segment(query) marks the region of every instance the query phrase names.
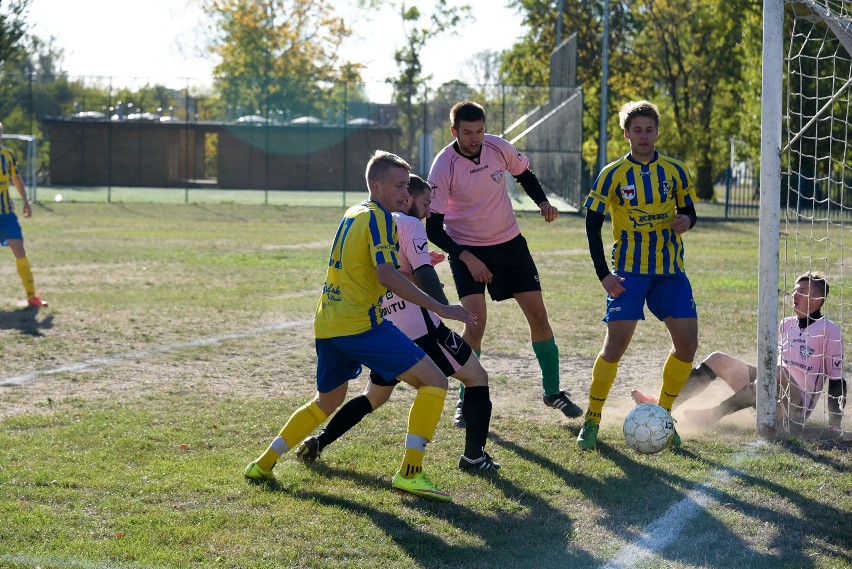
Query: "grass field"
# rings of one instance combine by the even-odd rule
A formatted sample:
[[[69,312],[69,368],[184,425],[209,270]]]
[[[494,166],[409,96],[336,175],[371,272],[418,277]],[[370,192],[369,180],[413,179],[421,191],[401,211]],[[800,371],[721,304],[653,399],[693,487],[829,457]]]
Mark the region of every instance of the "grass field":
[[[84,204],[65,201],[37,207],[32,219],[22,221],[37,284],[52,306],[40,311],[26,309],[11,254],[0,260],[0,344],[0,568],[193,568],[364,567],[372,568],[729,567],[852,567],[852,457],[849,450],[793,439],[768,444],[754,436],[754,412],[743,411],[706,432],[679,422],[684,448],[643,457],[627,448],[619,431],[632,386],[655,392],[668,341],[664,327],[653,319],[640,324],[606,407],[598,452],[582,453],[573,444],[580,424],[542,406],[536,368],[520,311],[511,303],[490,304],[483,363],[491,374],[494,409],[489,451],[504,466],[495,476],[475,477],[456,470],[464,433],[451,425],[451,396],[424,464],[432,479],[454,496],[451,504],[432,503],[390,490],[390,477],[399,465],[412,389],[400,388],[388,404],[327,450],[313,467],[287,455],[276,465],[277,488],[251,486],[242,479],[243,466],[263,450],[293,410],[314,394],[314,361],[311,319],[341,207],[222,204]],[[603,339],[602,292],[591,268],[580,217],[566,216],[547,226],[535,214],[519,217],[538,264],[562,359],[562,384],[585,405],[592,361]],[[718,348],[755,361],[757,224],[702,222],[687,235],[687,263],[700,313],[700,357]],[[447,266],[438,268],[453,299]],[[354,395],[364,387],[361,379],[349,391]]]

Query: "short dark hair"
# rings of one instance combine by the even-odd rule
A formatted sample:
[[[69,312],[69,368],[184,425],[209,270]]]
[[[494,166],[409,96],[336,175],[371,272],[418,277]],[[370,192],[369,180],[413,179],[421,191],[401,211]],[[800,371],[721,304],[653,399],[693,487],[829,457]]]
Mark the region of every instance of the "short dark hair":
[[[629,102],[622,106],[619,112],[619,123],[622,130],[629,130],[631,122],[634,118],[641,117],[651,118],[654,122],[655,126],[659,127],[660,118],[659,111],[656,105],[645,100]]]
[[[820,288],[823,298],[827,298],[830,287],[825,274],[819,271],[809,271],[797,277],[796,284],[805,280],[810,280],[811,286],[815,285]]]
[[[408,189],[409,196],[417,197],[427,192],[431,192],[431,187],[426,181],[417,175],[413,174],[410,174]]]
[[[409,173],[412,167],[402,158],[392,153],[381,150],[376,150],[368,162],[365,175],[368,188],[371,181],[383,178],[388,171],[394,167],[405,168]]]
[[[459,121],[474,122],[481,120],[485,122],[486,116],[484,108],[478,103],[471,101],[464,101],[456,104],[451,108],[449,116],[451,124],[454,128],[458,128]]]

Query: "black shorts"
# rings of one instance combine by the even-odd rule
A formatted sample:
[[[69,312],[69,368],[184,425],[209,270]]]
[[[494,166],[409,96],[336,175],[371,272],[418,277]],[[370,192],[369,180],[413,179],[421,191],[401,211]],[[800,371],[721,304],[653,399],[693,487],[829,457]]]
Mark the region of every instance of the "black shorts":
[[[541,291],[541,287],[538,272],[525,239],[522,235],[518,236],[504,243],[487,246],[464,246],[464,249],[469,251],[486,265],[493,275],[492,282],[487,284],[475,281],[466,264],[457,257],[449,256],[449,262],[459,299],[472,294],[484,294],[486,287],[492,300],[499,301],[511,298],[517,293],[536,291]]]
[[[430,327],[429,333],[419,338],[414,341],[436,364],[447,377],[451,376],[467,363],[472,353],[472,348],[455,332],[441,322],[436,328]],[[371,370],[370,381],[379,386],[394,386],[401,382],[396,379],[386,379]]]

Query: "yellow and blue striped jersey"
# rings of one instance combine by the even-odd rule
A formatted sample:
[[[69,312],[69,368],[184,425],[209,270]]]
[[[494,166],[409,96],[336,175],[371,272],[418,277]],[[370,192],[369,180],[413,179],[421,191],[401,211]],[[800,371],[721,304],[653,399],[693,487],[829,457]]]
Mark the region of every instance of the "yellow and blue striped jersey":
[[[396,226],[391,214],[377,203],[367,200],[349,208],[343,216],[332,245],[322,294],[316,308],[314,328],[316,337],[322,339],[359,334],[381,324],[381,300],[388,290],[379,283],[376,266],[385,263],[392,263],[397,266],[398,239]]]
[[[693,205],[697,200],[692,179],[682,161],[655,152],[655,158],[646,164],[635,161],[629,154],[609,164],[601,171],[585,203],[585,207],[602,215],[611,214],[614,241],[612,252],[613,268],[619,273],[633,273],[647,275],[670,275],[684,272],[684,252],[682,238],[669,227],[676,214],[676,208]]]
[[[9,148],[4,146],[0,146],[0,214],[8,214],[13,212],[12,201],[9,194],[9,190],[17,173],[17,160],[13,151]]]

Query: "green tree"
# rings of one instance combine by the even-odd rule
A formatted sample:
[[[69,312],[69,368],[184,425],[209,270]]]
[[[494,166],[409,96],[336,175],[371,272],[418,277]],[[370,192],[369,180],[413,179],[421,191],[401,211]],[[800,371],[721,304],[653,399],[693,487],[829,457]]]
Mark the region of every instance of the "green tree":
[[[713,183],[716,174],[728,160],[728,139],[721,121],[737,113],[735,93],[743,76],[744,63],[741,46],[745,19],[760,14],[760,3],[756,1],[730,2],[726,0],[644,0],[633,4],[634,17],[643,24],[633,43],[633,63],[636,69],[645,69],[644,78],[651,83],[651,92],[673,121],[670,134],[663,132],[667,149],[674,154],[690,158],[695,167],[695,181],[699,198],[712,199],[714,194]]]
[[[199,0],[203,9],[210,19],[209,51],[221,60],[214,68],[215,83],[225,103],[239,109],[242,114],[258,113],[270,115],[276,111],[287,111],[297,115],[316,113],[330,96],[331,86],[341,81],[355,86],[360,80],[359,65],[340,62],[338,51],[342,41],[351,34],[342,19],[336,15],[332,4],[321,0]]]
[[[17,76],[19,65],[26,57],[26,37],[27,27],[25,19],[30,0],[11,0],[4,4],[0,1],[0,117],[7,117],[19,104],[16,95],[20,88]],[[7,123],[7,132],[10,127]]]
[[[603,0],[565,0],[563,4],[561,41],[577,33],[577,82],[583,89],[583,157],[587,163],[596,164],[598,152],[602,67],[601,50],[603,27]],[[515,85],[548,85],[550,77],[550,54],[556,48],[558,15],[556,3],[551,0],[512,0],[511,5],[520,11],[528,31],[522,40],[514,45],[503,57],[502,71],[508,83]],[[632,76],[632,71],[627,57],[635,34],[635,23],[628,2],[610,1],[609,41],[610,90],[609,117],[617,113],[618,102],[624,99],[625,82],[618,78]],[[617,122],[609,121],[610,141],[619,133]],[[621,152],[624,146],[615,138],[612,152]]]
[[[387,80],[393,87],[393,97],[398,109],[398,122],[403,132],[403,152],[405,156],[415,156],[417,147],[416,136],[424,114],[421,109],[427,102],[426,84],[432,76],[424,76],[421,60],[421,53],[427,43],[434,38],[444,33],[453,33],[462,19],[470,13],[469,6],[449,7],[446,0],[437,0],[432,15],[425,19],[418,7],[403,5],[399,8],[407,44],[394,52],[394,59],[398,68],[398,75]],[[429,125],[422,125],[424,133]]]

